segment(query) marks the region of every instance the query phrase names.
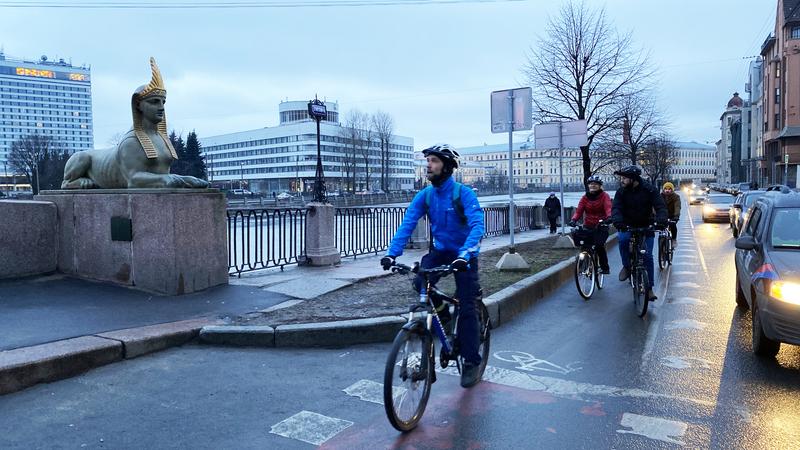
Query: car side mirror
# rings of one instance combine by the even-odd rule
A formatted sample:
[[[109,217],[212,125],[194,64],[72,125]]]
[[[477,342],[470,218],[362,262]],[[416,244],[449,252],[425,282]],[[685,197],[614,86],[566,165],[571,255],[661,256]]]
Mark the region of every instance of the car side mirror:
[[[734,204],[733,207],[740,210],[742,209],[742,205],[740,204]]]
[[[735,244],[735,248],[750,251],[756,249],[757,244],[752,236],[743,236],[736,239]]]

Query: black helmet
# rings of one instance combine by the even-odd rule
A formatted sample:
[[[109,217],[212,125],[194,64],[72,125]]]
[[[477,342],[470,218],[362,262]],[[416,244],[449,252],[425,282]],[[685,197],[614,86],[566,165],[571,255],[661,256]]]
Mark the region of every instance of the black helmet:
[[[597,183],[601,185],[602,187],[603,181],[600,176],[595,175],[591,175],[593,176],[588,177],[586,181],[587,186],[590,183]]]
[[[437,144],[423,150],[422,149],[423,156],[436,155],[446,166],[450,166],[454,169],[458,168],[460,156],[456,150],[447,144]]]
[[[642,169],[636,165],[629,165],[618,170],[614,172],[614,175],[622,176],[636,180],[641,179]]]

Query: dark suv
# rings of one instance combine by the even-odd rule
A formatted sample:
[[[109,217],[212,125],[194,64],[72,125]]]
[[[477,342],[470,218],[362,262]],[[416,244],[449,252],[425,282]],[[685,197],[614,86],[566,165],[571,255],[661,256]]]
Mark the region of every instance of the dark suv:
[[[740,237],[736,241],[735,263],[737,276],[736,287],[736,302],[739,307],[752,309],[752,336],[753,350],[757,355],[774,356],[778,352],[781,342],[800,345],[800,225],[800,193],[785,189],[770,191],[755,201],[744,224]]]
[[[729,215],[730,225],[734,238],[738,237],[740,233],[749,208],[756,200],[765,194],[765,191],[757,190],[750,190],[742,193],[738,195],[734,203],[731,207]]]

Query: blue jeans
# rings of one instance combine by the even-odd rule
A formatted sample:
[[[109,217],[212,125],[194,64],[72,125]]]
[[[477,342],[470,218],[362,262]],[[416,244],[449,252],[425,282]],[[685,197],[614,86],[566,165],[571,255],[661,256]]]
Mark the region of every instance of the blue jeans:
[[[476,299],[479,289],[478,258],[472,258],[469,262],[469,270],[455,273],[456,295],[460,303],[460,310],[458,322],[458,336],[460,348],[460,354],[467,363],[478,365],[481,361],[481,357],[478,351],[479,343],[479,329],[478,314],[476,306]],[[422,257],[421,265],[424,269],[452,263],[457,257],[457,252],[431,250],[431,252]],[[414,288],[419,292],[425,280],[419,274],[414,281]],[[439,277],[431,277],[431,283],[435,285]]]
[[[645,238],[646,248],[646,253],[644,256],[644,261],[648,276],[648,289],[652,289],[654,280],[654,262],[653,258],[654,238],[654,233],[648,233]],[[619,250],[622,263],[625,268],[630,269],[630,249],[629,247],[632,233],[628,231],[618,232],[619,246]]]

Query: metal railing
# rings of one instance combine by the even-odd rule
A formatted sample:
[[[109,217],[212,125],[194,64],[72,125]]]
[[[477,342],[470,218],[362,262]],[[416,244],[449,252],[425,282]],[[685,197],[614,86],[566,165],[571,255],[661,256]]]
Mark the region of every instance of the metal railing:
[[[279,267],[300,262],[305,254],[306,208],[291,208],[293,209],[227,210],[228,240],[229,273],[233,274],[274,267]]]
[[[239,275],[244,272],[302,263],[306,254],[305,244],[307,209],[303,208],[270,209],[227,209],[229,273]],[[354,257],[370,254],[377,254],[387,249],[405,214],[406,207],[356,207],[352,208],[335,208],[334,240],[341,257]],[[485,237],[509,234],[508,207],[484,207]],[[515,210],[516,216],[516,231],[525,231],[545,226],[546,221],[541,206],[517,206]]]
[[[388,248],[392,238],[402,222],[407,207],[373,207],[371,208],[336,208],[335,244],[342,257],[353,257],[368,254],[376,254]]]

